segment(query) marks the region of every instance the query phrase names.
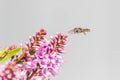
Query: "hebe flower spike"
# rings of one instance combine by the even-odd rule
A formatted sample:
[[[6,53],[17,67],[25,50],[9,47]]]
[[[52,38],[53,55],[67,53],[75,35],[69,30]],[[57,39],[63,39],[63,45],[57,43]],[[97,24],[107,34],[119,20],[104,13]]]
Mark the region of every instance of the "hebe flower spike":
[[[58,33],[54,36],[56,37],[51,37],[50,40],[48,40],[44,37],[47,33],[45,29],[41,29],[34,35],[29,37],[29,42],[26,42],[25,46],[24,44],[20,45],[20,47],[22,50],[20,54],[15,54],[12,56],[10,57],[13,58],[9,61],[7,61],[7,64],[0,64],[0,66],[3,65],[5,66],[1,68],[0,69],[0,80],[44,80],[56,75],[58,71],[62,61],[62,55],[64,52],[64,48],[66,44],[67,38],[67,36],[62,34],[63,33]],[[7,47],[9,48],[3,53],[7,53],[14,49],[17,49],[18,47],[13,45],[11,46]],[[23,74],[24,72],[24,76]]]

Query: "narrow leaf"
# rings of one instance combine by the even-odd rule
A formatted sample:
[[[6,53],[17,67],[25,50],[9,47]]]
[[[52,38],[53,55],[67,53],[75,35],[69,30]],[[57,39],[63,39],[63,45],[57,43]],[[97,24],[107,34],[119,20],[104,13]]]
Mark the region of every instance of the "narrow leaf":
[[[0,59],[0,63],[5,62],[5,61],[13,56],[21,50],[21,48],[17,48],[15,49],[14,49],[7,53],[4,57]]]
[[[9,48],[5,48],[1,51],[0,52],[0,56],[1,58],[4,54],[8,49]]]

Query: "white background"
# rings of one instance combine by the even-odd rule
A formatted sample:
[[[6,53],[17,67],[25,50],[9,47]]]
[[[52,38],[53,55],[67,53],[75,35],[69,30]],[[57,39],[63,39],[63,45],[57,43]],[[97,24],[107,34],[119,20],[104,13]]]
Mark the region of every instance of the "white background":
[[[67,33],[67,31],[75,27],[81,27],[86,28],[86,27],[91,29],[91,32],[89,33],[85,36],[83,34],[73,35],[69,35],[69,36],[66,49],[65,48],[64,63],[62,65],[58,74],[53,80],[120,80],[120,41],[120,35],[119,37],[120,31],[120,1],[118,0],[0,0],[0,49],[1,49],[9,45],[14,44],[19,45],[20,42],[24,43],[27,41],[29,36],[32,35],[41,28],[45,28],[47,30],[48,34],[47,39],[50,35],[54,35],[53,36],[58,32]]]

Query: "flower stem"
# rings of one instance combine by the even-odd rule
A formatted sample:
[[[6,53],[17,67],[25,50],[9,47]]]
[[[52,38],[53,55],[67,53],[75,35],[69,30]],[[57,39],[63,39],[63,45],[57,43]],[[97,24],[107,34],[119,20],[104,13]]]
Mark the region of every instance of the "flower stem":
[[[33,70],[32,74],[28,76],[26,80],[30,80],[34,75],[37,71],[39,69],[35,68],[37,69]]]

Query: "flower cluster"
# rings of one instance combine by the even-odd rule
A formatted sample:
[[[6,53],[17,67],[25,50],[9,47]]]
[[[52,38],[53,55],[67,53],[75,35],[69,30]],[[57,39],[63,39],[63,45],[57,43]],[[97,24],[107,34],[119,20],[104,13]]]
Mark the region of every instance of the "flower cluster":
[[[18,72],[19,66],[14,62],[10,62],[5,65],[1,66],[2,70],[1,68],[0,75],[0,80],[24,80],[22,79],[23,77],[21,73],[21,76],[19,70]]]
[[[51,76],[55,76],[57,72],[58,71],[62,61],[62,56],[61,56],[64,52],[64,47],[66,46],[67,36],[62,34],[63,33],[56,34],[55,37],[51,37],[50,40],[48,40],[45,38],[43,37],[47,34],[46,31],[43,29],[39,30],[41,31],[35,32],[37,33],[33,36],[30,36],[29,41],[24,45],[21,44],[22,53],[19,56],[18,54],[11,56],[11,59],[9,63],[5,65],[5,67],[0,68],[0,80],[44,80],[50,78]],[[8,47],[8,49],[3,53],[6,53],[5,58],[7,54],[9,54],[10,50],[12,52],[13,50],[17,48],[17,47],[13,45],[13,46]],[[1,67],[1,63],[0,65]],[[23,75],[24,73],[24,77]]]

